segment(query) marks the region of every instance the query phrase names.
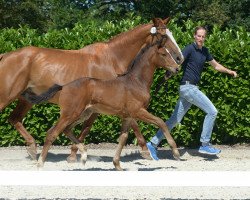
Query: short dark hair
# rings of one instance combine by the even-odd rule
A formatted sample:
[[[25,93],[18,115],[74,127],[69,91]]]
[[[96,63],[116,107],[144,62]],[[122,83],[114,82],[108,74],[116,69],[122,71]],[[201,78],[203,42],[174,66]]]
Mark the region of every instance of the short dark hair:
[[[206,35],[207,33],[207,28],[204,26],[197,26],[196,28],[195,26],[194,33],[196,35],[198,30],[202,30],[201,29],[206,31]]]

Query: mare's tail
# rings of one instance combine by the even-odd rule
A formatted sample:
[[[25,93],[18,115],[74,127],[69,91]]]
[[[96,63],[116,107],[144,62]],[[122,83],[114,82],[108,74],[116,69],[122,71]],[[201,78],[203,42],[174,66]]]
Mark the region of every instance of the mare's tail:
[[[37,95],[32,92],[28,90],[27,90],[22,94],[25,98],[28,101],[33,104],[37,104],[42,103],[48,100],[54,96],[58,91],[62,90],[63,86],[55,84],[51,87],[45,92],[39,95]]]
[[[1,61],[4,55],[5,54],[0,54],[0,61]]]

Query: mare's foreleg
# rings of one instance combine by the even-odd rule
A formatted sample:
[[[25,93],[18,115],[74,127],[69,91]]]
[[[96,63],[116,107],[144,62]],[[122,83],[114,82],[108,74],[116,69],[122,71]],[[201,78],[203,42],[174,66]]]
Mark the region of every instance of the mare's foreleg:
[[[26,146],[28,154],[30,155],[33,160],[36,160],[37,154],[36,144],[35,140],[25,128],[22,123],[23,118],[32,107],[32,104],[27,101],[22,97],[20,96],[18,99],[17,105],[13,111],[12,112],[8,120],[23,137],[25,139],[26,143],[27,146]]]
[[[180,157],[179,150],[178,152],[177,146],[168,129],[168,128],[162,119],[153,115],[146,110],[146,109],[143,108],[139,110],[140,111],[136,113],[136,118],[145,122],[154,124],[161,128],[166,138],[168,143],[172,149],[173,154],[174,158],[179,159]]]
[[[122,124],[121,133],[119,139],[118,147],[117,147],[115,155],[113,159],[113,163],[116,169],[117,170],[121,171],[123,170],[120,165],[120,159],[121,153],[123,148],[126,143],[128,136],[129,129],[131,126],[131,119],[123,119]]]
[[[79,136],[78,139],[78,140],[81,144],[87,135],[88,135],[93,123],[94,123],[94,122],[98,115],[99,114],[95,113],[91,115],[89,119],[85,121],[83,127]],[[71,148],[71,154],[67,157],[67,161],[70,163],[76,162],[77,160],[77,156],[76,156],[78,149],[78,148],[74,143]],[[68,129],[63,132],[67,135],[70,131],[69,129]]]

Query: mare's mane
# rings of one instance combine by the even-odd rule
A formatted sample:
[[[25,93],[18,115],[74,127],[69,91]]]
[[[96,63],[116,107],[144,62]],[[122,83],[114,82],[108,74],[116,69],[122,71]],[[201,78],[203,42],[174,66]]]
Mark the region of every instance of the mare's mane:
[[[149,24],[145,24],[139,25],[132,29],[124,32],[121,32],[120,34],[113,36],[109,41],[108,39],[107,43],[115,42],[119,41],[120,42],[126,39],[127,39],[128,35],[127,37],[128,32],[132,32],[130,33],[134,34],[139,31],[142,27],[148,26],[148,25],[152,23],[147,23]],[[131,35],[130,36],[131,38]]]

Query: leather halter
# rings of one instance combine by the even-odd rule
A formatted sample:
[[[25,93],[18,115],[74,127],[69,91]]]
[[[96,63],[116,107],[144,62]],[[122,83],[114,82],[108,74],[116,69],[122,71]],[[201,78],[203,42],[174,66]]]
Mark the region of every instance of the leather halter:
[[[160,26],[158,27],[154,27],[156,28],[156,32],[155,33],[151,33],[152,37],[152,42],[150,43],[153,43],[153,40],[156,35],[157,41],[157,42],[161,42],[160,41],[162,42],[163,39],[166,38],[167,38],[167,36],[166,31],[164,35],[162,35],[162,34],[158,32],[158,30],[162,30],[163,29],[167,30],[167,27],[165,26]],[[160,40],[159,37],[157,36],[161,35],[161,36]]]

